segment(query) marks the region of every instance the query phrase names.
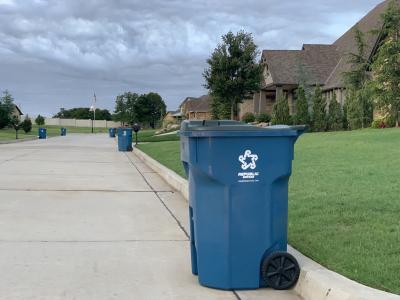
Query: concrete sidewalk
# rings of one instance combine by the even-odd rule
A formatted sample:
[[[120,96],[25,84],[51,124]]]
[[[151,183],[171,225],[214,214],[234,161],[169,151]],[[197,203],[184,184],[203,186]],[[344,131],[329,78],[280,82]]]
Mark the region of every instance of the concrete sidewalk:
[[[299,299],[291,291],[279,292],[266,289],[255,291],[220,291],[201,287],[190,271],[190,260],[189,256],[187,204],[183,198],[172,190],[165,182],[132,154],[118,153],[114,140],[104,135],[67,135],[69,136],[0,146],[0,269],[2,274],[0,282],[0,299],[219,299]]]

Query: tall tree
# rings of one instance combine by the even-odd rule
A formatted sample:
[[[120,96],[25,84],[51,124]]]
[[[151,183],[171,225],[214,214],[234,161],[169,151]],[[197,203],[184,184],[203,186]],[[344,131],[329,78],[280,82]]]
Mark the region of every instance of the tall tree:
[[[45,125],[45,118],[39,114],[36,118],[35,121],[35,122],[38,126]]]
[[[357,47],[357,52],[348,54],[348,61],[351,65],[351,69],[343,74],[347,92],[346,101],[349,101],[348,105],[347,116],[349,120],[350,129],[353,129],[369,127],[372,121],[373,115],[373,103],[372,103],[367,84],[370,77],[368,72],[370,64],[369,58],[366,54],[365,47],[366,49],[365,34],[357,28],[355,30],[355,40]]]
[[[152,128],[155,128],[157,124],[164,116],[166,112],[166,107],[165,103],[160,95],[156,93],[152,92],[150,93],[141,95],[138,99],[135,108],[136,113],[138,122],[148,125]]]
[[[304,85],[300,85],[297,90],[296,95],[296,113],[294,121],[295,121],[295,124],[300,125],[309,125],[310,123],[310,117],[308,103],[305,90],[303,86]]]
[[[5,127],[9,125],[11,121],[12,115],[12,113],[14,109],[14,104],[13,102],[14,100],[11,94],[6,90],[0,98],[0,129]]]
[[[343,129],[343,115],[341,105],[338,103],[336,93],[333,93],[333,97],[330,101],[329,105],[328,118],[328,126],[329,130],[331,130],[335,131]]]
[[[400,6],[397,1],[392,1],[386,11],[382,16],[384,25],[381,32],[382,41],[375,56],[371,67],[373,74],[373,79],[371,83],[376,106],[385,113],[389,114],[392,119],[395,119],[398,126],[400,121]]]
[[[222,43],[219,44],[207,61],[209,66],[203,73],[206,82],[204,86],[210,91],[210,95],[213,96],[213,101],[217,102],[220,104],[212,107],[215,109],[230,107],[230,118],[234,120],[237,109],[237,105],[243,101],[249,94],[260,90],[262,77],[262,67],[257,61],[259,53],[253,39],[252,34],[241,31],[236,34],[229,32],[222,37]]]
[[[120,121],[123,125],[128,124],[134,124],[137,119],[136,104],[138,100],[139,96],[137,93],[125,92],[124,94],[117,96],[116,100],[115,109],[115,113],[113,117],[115,121]]]
[[[282,94],[277,100],[273,107],[273,111],[271,123],[274,125],[290,125],[291,123],[291,119],[288,101]]]
[[[11,121],[10,123],[13,128],[14,128],[16,135],[16,139],[18,139],[18,132],[21,128],[21,124],[20,120],[17,116],[13,116],[11,117]]]
[[[314,131],[325,131],[326,129],[326,101],[322,94],[322,91],[319,85],[315,89],[313,97],[313,103],[312,122],[312,126]]]

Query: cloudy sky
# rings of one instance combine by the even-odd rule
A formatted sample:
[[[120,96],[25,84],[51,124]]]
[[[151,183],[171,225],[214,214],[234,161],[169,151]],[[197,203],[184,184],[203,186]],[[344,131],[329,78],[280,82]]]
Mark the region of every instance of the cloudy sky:
[[[303,43],[331,43],[377,4],[380,0],[208,0],[57,0],[0,0],[0,90],[8,89],[25,113],[50,115],[57,112],[60,107],[90,106],[94,90],[98,100],[97,107],[113,109],[115,96],[128,90],[143,93],[154,91],[162,95],[169,109],[175,109],[186,96],[199,96],[204,93],[202,73],[206,65],[205,61],[225,32],[243,30],[253,33],[256,42],[260,49],[299,49]]]

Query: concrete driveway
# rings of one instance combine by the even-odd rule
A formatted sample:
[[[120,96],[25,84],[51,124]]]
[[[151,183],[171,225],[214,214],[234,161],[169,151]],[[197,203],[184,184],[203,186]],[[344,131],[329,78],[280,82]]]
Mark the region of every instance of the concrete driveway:
[[[158,299],[282,299],[293,300],[299,298],[291,292],[279,292],[268,290],[228,292],[201,287],[190,271],[189,246],[187,232],[187,202],[178,194],[173,192],[170,187],[131,153],[118,153],[114,140],[104,135],[68,135],[68,136],[0,146],[0,299]]]

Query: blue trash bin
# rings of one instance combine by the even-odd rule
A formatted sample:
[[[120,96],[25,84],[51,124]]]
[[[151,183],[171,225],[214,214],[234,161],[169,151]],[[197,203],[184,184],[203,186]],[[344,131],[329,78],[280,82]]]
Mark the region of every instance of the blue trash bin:
[[[38,132],[39,139],[46,139],[47,135],[47,131],[46,128],[40,128],[39,127]]]
[[[305,130],[305,126],[259,128],[234,121],[184,121],[181,126],[181,158],[189,180],[189,204],[192,270],[202,285],[220,289],[253,289],[268,286],[278,289],[291,288],[296,282],[299,275],[299,267],[294,257],[287,253],[288,181],[291,174],[291,166],[294,155],[294,143]]]
[[[109,128],[109,137],[111,138],[115,138],[116,128]]]
[[[118,150],[121,151],[132,151],[132,129],[130,128],[118,128]]]
[[[67,129],[65,128],[61,128],[61,136],[66,136],[67,133]]]

